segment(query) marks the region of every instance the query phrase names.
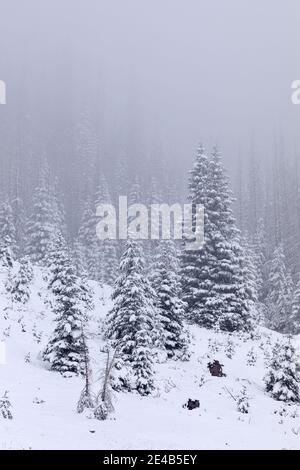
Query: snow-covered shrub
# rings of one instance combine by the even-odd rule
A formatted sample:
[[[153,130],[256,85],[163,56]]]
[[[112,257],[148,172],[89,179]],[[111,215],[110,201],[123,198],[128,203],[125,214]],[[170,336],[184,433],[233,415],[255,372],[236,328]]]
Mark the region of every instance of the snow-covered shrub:
[[[106,420],[108,416],[109,413],[107,407],[105,403],[101,401],[96,407],[94,410],[94,417],[99,420]]]
[[[12,419],[13,417],[11,411],[10,412],[11,407],[12,407],[8,397],[8,391],[5,391],[4,395],[0,399],[0,416],[1,414],[4,419]]]
[[[10,337],[11,330],[11,326],[9,325],[8,327],[3,330],[3,337]]]
[[[230,336],[229,336],[227,341],[225,345],[225,352],[226,356],[230,359],[232,359],[235,353],[236,347],[235,349],[235,344]]]
[[[296,355],[296,351],[290,339],[283,342],[277,342],[273,348],[272,355],[269,365],[268,371],[265,377],[265,383],[266,391],[276,400],[287,402],[300,402],[300,391],[299,384],[300,380],[299,371],[299,361]]]
[[[38,332],[37,329],[36,324],[34,324],[32,330],[32,334],[37,344],[39,344],[41,341],[43,333],[42,331]]]
[[[241,413],[247,414],[249,411],[250,406],[249,401],[249,397],[248,392],[246,386],[243,386],[236,398],[237,406],[237,410]]]
[[[33,403],[36,404],[41,404],[45,403],[45,400],[42,399],[38,397],[36,397],[33,399]]]
[[[205,375],[204,374],[200,375],[200,376],[198,380],[198,384],[200,388],[204,385],[205,381]]]
[[[286,403],[286,404],[280,406],[279,409],[275,409],[273,414],[277,414],[282,417],[290,417],[294,419],[298,418],[299,414],[298,407],[294,406],[290,406],[292,405]]]
[[[25,357],[24,359],[25,363],[30,363],[31,361],[31,355],[29,351],[28,353]]]
[[[208,348],[209,354],[213,356],[216,353],[220,351],[221,346],[220,342],[215,339],[211,338],[209,338],[208,341]]]
[[[252,366],[254,366],[256,364],[258,356],[257,355],[253,346],[248,352],[247,355],[247,365]]]
[[[77,405],[77,411],[78,413],[82,413],[85,409],[93,409],[95,405],[94,399],[90,391],[85,386],[82,391],[79,398]]]

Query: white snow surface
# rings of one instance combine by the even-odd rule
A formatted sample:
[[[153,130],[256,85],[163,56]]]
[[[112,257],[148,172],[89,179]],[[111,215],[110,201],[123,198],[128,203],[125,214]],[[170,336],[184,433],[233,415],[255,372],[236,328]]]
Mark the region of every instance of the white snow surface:
[[[0,274],[0,340],[5,341],[6,363],[0,365],[0,397],[7,389],[12,406],[13,420],[0,418],[0,449],[208,449],[300,449],[300,407],[296,405],[288,406],[274,400],[265,393],[263,379],[266,372],[264,353],[275,341],[278,334],[262,328],[255,340],[245,337],[231,336],[236,350],[231,360],[225,353],[228,335],[190,326],[192,337],[190,362],[172,361],[163,362],[156,365],[156,393],[150,397],[142,397],[136,393],[114,393],[115,413],[106,421],[100,421],[76,412],[76,405],[83,386],[83,379],[79,377],[65,378],[58,373],[49,370],[40,355],[54,326],[50,303],[51,299],[41,270],[36,268],[29,302],[23,310],[11,303],[4,287],[6,274],[3,270]],[[95,292],[95,306],[90,323],[89,339],[94,391],[98,392],[100,370],[104,365],[105,355],[99,351],[102,345],[101,325],[111,304],[109,287],[100,288],[96,283],[91,282]],[[227,391],[236,397],[244,384],[247,388],[250,401],[249,414],[243,414],[237,411],[237,404]],[[207,368],[207,362],[218,359],[224,366],[225,377],[220,378],[212,377]],[[200,407],[190,411],[182,406],[189,398],[200,400]],[[253,366],[247,365],[247,354],[252,347],[258,356],[258,362]],[[37,344],[32,333],[35,324],[36,333],[43,332],[41,342]],[[215,340],[219,345],[219,351],[212,352],[208,345],[209,340],[214,346]],[[26,363],[24,358],[30,352],[31,362]],[[9,338],[3,334],[11,324]]]

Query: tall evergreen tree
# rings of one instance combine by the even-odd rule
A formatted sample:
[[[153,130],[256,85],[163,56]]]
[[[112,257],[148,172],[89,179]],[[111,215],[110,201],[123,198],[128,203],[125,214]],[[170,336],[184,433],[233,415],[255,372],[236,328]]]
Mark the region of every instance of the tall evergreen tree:
[[[288,332],[289,318],[291,312],[292,292],[290,276],[286,266],[285,257],[282,245],[279,245],[275,250],[270,265],[268,281],[268,292],[266,300],[267,310],[267,325],[274,329],[281,332]]]
[[[84,262],[84,267],[90,279],[98,280],[99,275],[99,258],[100,260],[98,240],[96,234],[96,222],[95,211],[92,203],[90,199],[88,199],[85,204],[84,210],[82,216],[81,223],[78,234],[78,242],[83,250]]]
[[[257,271],[256,262],[256,255],[251,245],[246,238],[242,240],[243,258],[244,258],[243,265],[243,274],[245,278],[248,281],[246,285],[247,291],[248,289],[249,298],[253,300],[254,304],[258,302],[258,294],[260,285],[260,276]]]
[[[77,169],[78,173],[79,212],[85,211],[84,210],[87,200],[91,198],[94,193],[95,187],[95,178],[96,164],[98,156],[98,144],[97,137],[89,111],[86,107],[80,114],[80,120],[76,130],[76,134],[75,138],[76,142]]]
[[[232,200],[228,179],[225,175],[219,153],[215,148],[210,161],[209,185],[207,209],[210,222],[209,228],[210,244],[209,249],[211,257],[210,275],[212,283],[210,297],[207,303],[209,318],[213,315],[220,328],[228,331],[243,330],[249,331],[252,327],[250,303],[252,299],[247,288],[250,280],[246,278],[247,271],[243,270],[244,254],[239,241],[239,233],[236,227],[232,209]]]
[[[202,204],[204,208],[204,242],[203,247],[196,251],[189,251],[185,249],[183,255],[183,287],[184,299],[188,304],[191,320],[208,328],[217,327],[227,331],[243,330],[247,331],[252,328],[251,309],[251,299],[247,287],[249,280],[245,277],[244,262],[244,255],[239,240],[239,233],[236,227],[232,211],[232,198],[218,151],[214,150],[212,157],[208,160],[202,147],[200,147],[190,181],[190,199],[193,204]]]
[[[11,250],[10,238],[6,237],[4,239],[0,239],[0,265],[7,268],[11,268],[13,265],[13,256]]]
[[[202,317],[206,310],[206,301],[208,297],[211,286],[211,282],[209,278],[208,252],[207,247],[209,242],[208,233],[208,229],[209,223],[207,210],[208,196],[209,168],[209,159],[205,152],[204,148],[201,144],[197,151],[196,159],[193,168],[190,173],[189,180],[189,201],[194,205],[201,205],[205,207],[204,216],[204,245],[197,250],[193,250],[189,249],[188,244],[190,243],[189,239],[185,238],[182,254],[182,267],[181,272],[183,299],[187,305],[187,314],[191,321],[202,324]]]
[[[155,314],[154,307],[149,297],[150,286],[144,275],[144,269],[139,242],[128,239],[125,250],[120,263],[120,272],[115,284],[115,288],[112,297],[114,305],[108,316],[106,336],[111,340],[114,347],[118,349],[118,353],[122,361],[125,365],[129,366],[133,374],[134,382],[134,387],[140,394],[145,395],[150,393],[153,388],[152,351],[154,318]]]
[[[76,238],[73,243],[73,263],[76,271],[76,275],[81,277],[83,279],[87,279],[88,275],[86,267],[86,262],[84,246],[83,247],[82,241],[80,241]]]
[[[83,333],[86,320],[86,316],[82,310],[81,301],[81,293],[76,276],[66,244],[62,236],[58,235],[55,245],[56,249],[56,263],[52,267],[52,275],[49,286],[54,294],[56,301],[54,310],[56,327],[43,354],[43,359],[51,363],[51,369],[64,373],[84,373],[84,367],[85,345]]]
[[[12,257],[15,257],[17,251],[16,240],[16,231],[14,223],[12,209],[10,204],[7,200],[0,205],[0,238],[10,249]]]
[[[249,246],[253,254],[253,261],[256,271],[257,286],[257,290],[258,300],[262,302],[264,301],[266,293],[265,290],[265,268],[268,255],[267,251],[266,236],[264,221],[261,217],[258,223],[258,227],[256,233],[251,237],[250,246]],[[250,240],[250,237],[247,238]]]
[[[26,221],[25,212],[24,200],[25,192],[24,188],[25,180],[24,175],[22,172],[21,155],[20,148],[17,153],[19,158],[17,159],[16,166],[13,173],[13,181],[10,193],[10,198],[13,217],[13,221],[15,229],[16,247],[16,253],[17,257],[24,255],[25,228],[25,219]]]
[[[16,249],[16,253],[17,257],[24,255],[25,233],[25,224],[26,218],[24,204],[22,198],[15,196],[12,200],[12,204],[13,222],[15,227]]]
[[[162,240],[159,245],[152,268],[151,281],[152,287],[156,295],[155,305],[158,311],[159,328],[160,338],[160,343],[167,352],[169,358],[175,357],[187,358],[188,340],[187,333],[184,328],[183,322],[184,312],[184,305],[180,297],[180,281],[178,273],[178,262],[175,244],[173,240]]]
[[[98,280],[102,283],[113,285],[114,281],[115,281],[118,264],[117,257],[117,245],[115,240],[106,239],[104,240],[97,240],[98,252]],[[95,211],[98,205],[105,204],[111,204],[111,199],[106,180],[104,176],[102,175],[99,182],[96,193],[95,200]],[[96,224],[96,217],[95,219],[94,219]],[[95,227],[95,233],[96,231],[96,225]]]
[[[296,284],[293,295],[292,305],[292,309],[290,321],[291,325],[291,332],[295,334],[299,334],[300,332],[300,275],[298,281]]]
[[[54,193],[53,185],[50,174],[50,170],[46,161],[42,167],[39,177],[39,181],[33,195],[33,205],[32,212],[26,224],[26,254],[29,255],[32,261],[41,264],[46,263],[48,254],[50,250],[53,240],[57,234],[62,228],[58,227],[57,210],[57,202],[54,198],[55,191]]]

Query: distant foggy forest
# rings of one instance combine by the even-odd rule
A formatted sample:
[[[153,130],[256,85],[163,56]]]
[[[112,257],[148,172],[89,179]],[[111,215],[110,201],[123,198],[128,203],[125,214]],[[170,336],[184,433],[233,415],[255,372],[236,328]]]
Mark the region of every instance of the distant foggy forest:
[[[116,407],[117,425],[119,405],[114,408],[114,394],[131,392],[158,399],[176,390],[180,410],[199,408],[201,391],[209,403],[210,393],[205,374],[227,381],[228,387],[213,388],[216,404],[221,394],[230,396],[238,413],[248,414],[251,396],[275,400],[291,404],[300,403],[300,383],[296,345],[300,331],[300,106],[291,102],[292,84],[300,75],[299,6],[296,1],[283,2],[193,1],[61,1],[0,2],[0,79],[6,86],[6,104],[0,104],[0,331],[12,358],[26,354],[19,377],[30,377],[29,386],[36,387],[35,366],[47,384],[46,372],[57,371],[64,377],[83,378],[84,385],[75,410],[80,414],[88,410],[97,421],[109,419]],[[189,248],[190,240],[100,240],[96,234],[98,205],[111,204],[118,208],[119,196],[128,196],[128,204],[191,204],[204,206],[204,242],[199,250]],[[11,419],[15,411],[4,388],[0,404],[0,418]],[[105,371],[101,389],[92,394],[103,378],[92,381],[92,368],[98,377],[98,362]],[[67,398],[58,409],[52,395],[47,399],[58,415],[61,409],[71,412]],[[14,376],[6,369],[7,390],[17,390]],[[129,446],[125,432],[112,443]],[[173,402],[168,414],[183,419]],[[30,398],[30,406],[45,403],[40,397]],[[231,390],[240,379],[246,382],[236,393]],[[29,335],[35,346],[29,351],[24,338]],[[20,402],[15,393],[16,411],[22,417]],[[157,446],[156,437],[150,436],[147,446]],[[54,431],[48,440],[58,447]],[[186,379],[194,392],[191,396],[185,387]],[[67,396],[69,386],[57,384]],[[47,445],[38,436],[36,447]],[[258,362],[255,379],[250,369]],[[228,419],[236,419],[229,405]],[[83,444],[92,447],[89,434]]]

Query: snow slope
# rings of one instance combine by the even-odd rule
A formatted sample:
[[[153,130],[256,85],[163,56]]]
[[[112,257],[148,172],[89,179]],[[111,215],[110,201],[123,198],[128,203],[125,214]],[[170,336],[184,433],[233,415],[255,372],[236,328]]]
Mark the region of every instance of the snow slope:
[[[60,374],[49,371],[39,356],[53,328],[53,316],[50,306],[51,299],[48,294],[42,272],[35,267],[35,278],[32,285],[30,302],[23,311],[11,304],[4,287],[6,273],[0,273],[0,340],[5,340],[6,364],[0,364],[0,396],[8,389],[12,406],[13,420],[0,419],[0,449],[256,449],[300,449],[300,406],[285,407],[265,394],[262,380],[265,373],[265,358],[278,335],[262,328],[255,339],[232,336],[235,349],[232,359],[225,355],[228,344],[228,335],[192,327],[192,354],[189,362],[170,361],[157,364],[156,392],[154,397],[143,397],[133,393],[119,393],[114,395],[115,414],[106,421],[98,421],[76,413],[76,406],[83,384],[82,378],[63,378]],[[100,351],[101,343],[101,324],[110,304],[108,287],[102,289],[92,282],[95,292],[95,307],[90,324],[90,344],[95,392],[99,389],[99,371],[104,364],[104,355]],[[247,386],[250,397],[250,414],[243,414],[237,411],[235,400],[230,395],[236,396],[243,384]],[[210,376],[206,363],[217,358],[224,366],[226,377],[218,378]],[[190,411],[182,406],[190,398],[200,400],[200,408]],[[247,354],[252,347],[259,358],[253,366],[247,365]],[[32,331],[43,332],[39,344]],[[24,359],[29,352],[31,360],[27,363]]]

